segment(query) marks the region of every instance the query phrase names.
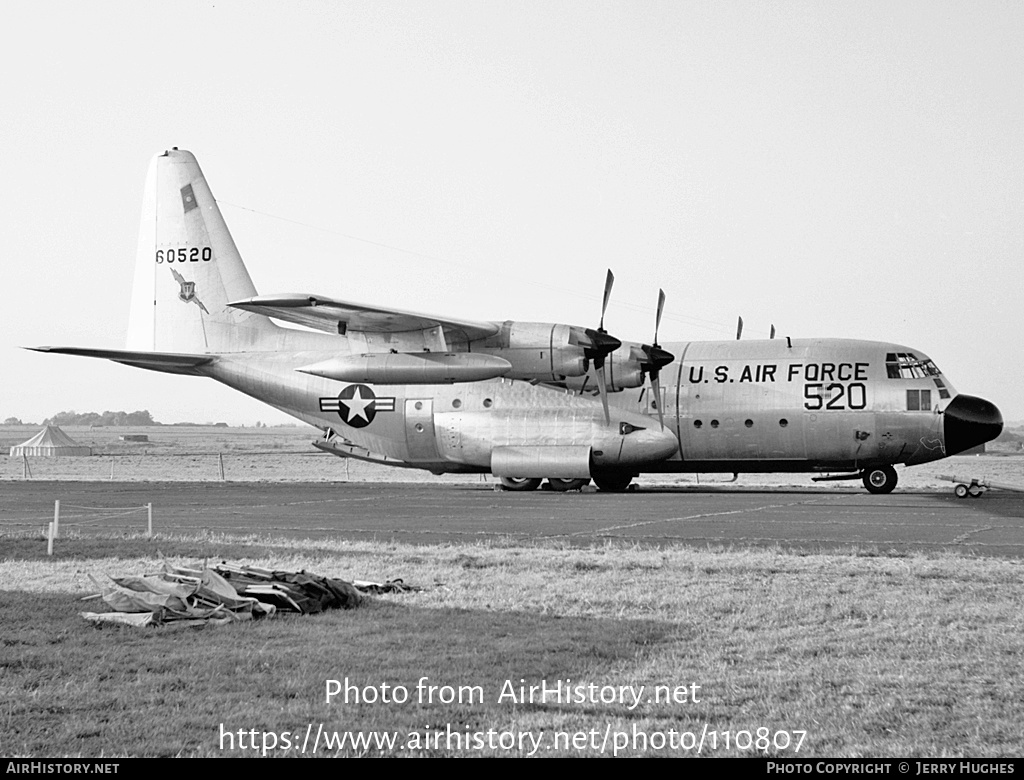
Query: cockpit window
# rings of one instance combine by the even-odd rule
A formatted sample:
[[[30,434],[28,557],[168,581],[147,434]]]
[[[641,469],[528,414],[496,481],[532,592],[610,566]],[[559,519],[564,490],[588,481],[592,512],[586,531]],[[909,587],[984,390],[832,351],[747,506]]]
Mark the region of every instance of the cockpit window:
[[[888,378],[901,379],[936,377],[941,373],[933,361],[927,358],[919,358],[913,353],[888,353],[886,357],[886,369]]]

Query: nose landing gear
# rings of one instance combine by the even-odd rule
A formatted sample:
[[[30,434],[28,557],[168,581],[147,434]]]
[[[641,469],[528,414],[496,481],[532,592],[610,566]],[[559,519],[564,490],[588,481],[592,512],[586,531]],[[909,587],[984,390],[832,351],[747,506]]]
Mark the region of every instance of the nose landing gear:
[[[870,493],[877,494],[886,494],[892,492],[896,486],[898,479],[895,469],[892,466],[886,465],[865,469],[862,473],[862,480],[865,487]]]

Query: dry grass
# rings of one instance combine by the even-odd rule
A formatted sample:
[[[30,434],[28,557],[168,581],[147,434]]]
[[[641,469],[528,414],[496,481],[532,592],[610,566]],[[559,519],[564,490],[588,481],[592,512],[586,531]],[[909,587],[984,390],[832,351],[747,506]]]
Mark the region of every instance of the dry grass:
[[[295,740],[310,732],[397,732],[395,749],[348,745],[331,753],[403,755],[524,755],[532,752],[529,739],[522,748],[448,746],[444,732],[511,731],[541,739],[538,755],[598,754],[601,748],[555,746],[555,732],[605,735],[740,730],[807,731],[801,750],[769,751],[788,756],[1018,756],[1024,684],[1021,627],[1024,587],[1018,562],[954,557],[876,557],[852,550],[843,555],[796,555],[770,551],[648,549],[614,546],[587,549],[506,543],[431,547],[363,542],[289,542],[260,537],[202,537],[63,539],[57,560],[45,560],[45,543],[30,537],[2,537],[0,624],[0,755],[221,755],[221,730],[232,733],[233,754],[250,753],[250,737]],[[90,574],[142,573],[157,568],[156,549],[179,560],[227,558],[263,566],[301,568],[346,579],[404,578],[424,592],[375,598],[363,610],[198,630],[94,628],[78,617]],[[532,684],[570,679],[574,684],[698,686],[700,702],[623,704],[497,701],[505,682]],[[362,687],[405,686],[413,695],[408,703],[325,703],[325,681],[347,679]],[[424,676],[434,685],[479,686],[485,700],[446,704],[416,701],[416,684]],[[751,754],[720,742],[712,755]],[[441,733],[440,742],[424,745],[421,736]]]

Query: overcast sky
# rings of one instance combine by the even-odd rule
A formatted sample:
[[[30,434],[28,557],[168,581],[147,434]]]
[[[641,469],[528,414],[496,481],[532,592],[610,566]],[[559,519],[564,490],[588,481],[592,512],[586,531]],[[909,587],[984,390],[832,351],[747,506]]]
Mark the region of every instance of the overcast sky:
[[[27,2],[5,4],[0,117],[4,291],[0,414],[37,422],[59,411],[150,410],[159,421],[285,422],[285,416],[208,380],[155,374],[102,361],[25,352],[26,345],[124,346],[144,176],[151,157],[174,145],[195,153],[260,292],[310,292],[465,318],[549,321],[596,326],[606,267],[618,277],[605,325],[621,339],[650,340],[658,287],[669,296],[660,340],[730,339],[742,314],[747,338],[765,338],[773,322],[782,336],[859,338],[904,343],[932,357],[959,391],[989,398],[1012,420],[1024,420],[1021,292],[1024,279],[1024,8],[1021,2],[643,2],[472,2]]]

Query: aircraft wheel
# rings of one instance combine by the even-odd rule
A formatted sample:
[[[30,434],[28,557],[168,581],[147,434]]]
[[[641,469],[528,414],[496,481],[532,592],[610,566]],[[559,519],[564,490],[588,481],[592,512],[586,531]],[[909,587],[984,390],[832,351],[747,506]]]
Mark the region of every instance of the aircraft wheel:
[[[955,485],[954,492],[957,498],[964,498],[969,495],[969,491],[967,486],[962,484]]]
[[[572,479],[548,478],[548,483],[552,491],[560,492],[579,491],[590,483],[590,479]]]
[[[972,485],[968,490],[968,494],[973,498],[977,498],[981,496],[983,492],[984,492],[982,488]]]
[[[519,492],[523,492],[536,490],[540,485],[542,480],[538,478],[517,478],[501,477],[500,482],[505,490]]]
[[[897,473],[893,467],[887,465],[864,470],[862,476],[862,480],[865,487],[870,493],[877,494],[884,494],[892,492],[896,486],[898,479]]]
[[[593,481],[599,490],[605,492],[623,492],[627,490],[634,476],[633,474],[627,472],[617,471],[602,471],[593,473]]]

